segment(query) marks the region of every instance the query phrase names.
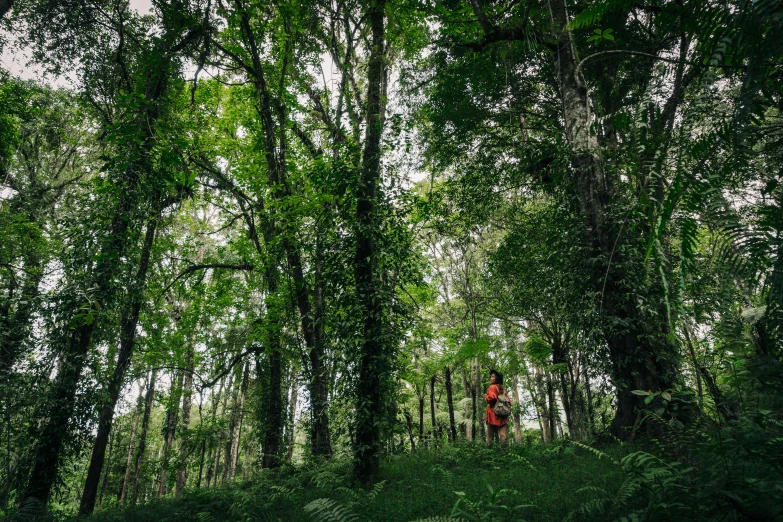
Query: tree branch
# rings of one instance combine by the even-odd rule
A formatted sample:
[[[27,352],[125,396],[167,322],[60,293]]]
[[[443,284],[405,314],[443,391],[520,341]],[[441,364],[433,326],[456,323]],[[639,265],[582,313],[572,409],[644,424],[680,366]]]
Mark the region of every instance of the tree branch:
[[[211,264],[200,264],[191,266],[182,271],[181,273],[168,284],[160,294],[161,295],[165,294],[174,284],[188,274],[201,270],[216,269],[227,269],[251,271],[256,267],[247,263],[240,264],[240,265],[220,263],[213,263]]]

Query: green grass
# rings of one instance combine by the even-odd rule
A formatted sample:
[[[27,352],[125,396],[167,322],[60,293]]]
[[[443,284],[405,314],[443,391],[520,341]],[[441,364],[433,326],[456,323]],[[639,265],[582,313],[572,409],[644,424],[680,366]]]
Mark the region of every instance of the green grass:
[[[352,514],[361,522],[404,522],[438,516],[448,517],[459,499],[463,520],[524,520],[561,521],[590,499],[593,492],[576,492],[586,484],[614,492],[623,481],[621,470],[607,459],[573,446],[532,447],[513,447],[506,451],[489,450],[477,444],[426,450],[390,457],[383,462],[378,485],[368,490],[351,486],[349,462],[339,461],[316,467],[291,467],[227,489],[190,491],[180,500],[168,499],[152,502],[134,509],[105,511],[92,517],[91,522],[137,521],[142,522],[162,522],[192,520],[210,522],[253,520],[317,522],[319,513],[307,513],[304,506],[317,499],[331,499],[343,514]],[[618,459],[627,449],[614,448],[607,450]]]

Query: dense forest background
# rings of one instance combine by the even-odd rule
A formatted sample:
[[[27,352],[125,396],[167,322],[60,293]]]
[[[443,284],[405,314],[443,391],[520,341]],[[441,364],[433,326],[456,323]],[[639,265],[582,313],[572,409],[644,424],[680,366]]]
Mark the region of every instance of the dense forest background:
[[[782,520],[783,508],[783,4],[778,0],[151,0],[1,0],[2,51],[42,73],[36,81],[0,69],[0,514],[14,520],[81,517],[153,520],[407,520],[615,519],[634,520]],[[484,397],[491,367],[502,372],[515,405],[509,429],[511,449],[485,449]],[[460,477],[487,477],[488,487],[458,492]]]

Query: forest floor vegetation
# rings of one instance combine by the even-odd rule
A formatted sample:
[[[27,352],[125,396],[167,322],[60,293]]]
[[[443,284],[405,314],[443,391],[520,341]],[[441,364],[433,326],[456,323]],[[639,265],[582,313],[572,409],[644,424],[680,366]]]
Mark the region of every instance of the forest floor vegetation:
[[[350,460],[339,460],[317,466],[289,466],[227,489],[209,490],[190,490],[180,500],[168,499],[153,502],[131,509],[102,511],[91,518],[91,522],[163,522],[187,520],[214,522],[245,520],[293,521],[344,520],[383,522],[411,521],[436,516],[449,517],[458,501],[457,509],[471,511],[471,506],[482,513],[480,520],[562,520],[593,496],[592,492],[576,493],[585,483],[612,491],[622,484],[622,472],[609,461],[570,444],[514,446],[502,452],[500,448],[488,449],[478,443],[427,449],[391,456],[383,461],[379,480],[373,488],[365,490],[352,484]],[[618,446],[605,451],[619,459],[626,450]],[[460,519],[469,520],[466,513]]]

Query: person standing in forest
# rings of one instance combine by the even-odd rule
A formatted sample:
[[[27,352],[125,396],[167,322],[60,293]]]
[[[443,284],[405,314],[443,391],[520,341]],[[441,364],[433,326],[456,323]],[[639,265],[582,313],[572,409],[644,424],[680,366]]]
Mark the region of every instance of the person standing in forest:
[[[507,427],[511,410],[511,402],[507,395],[503,385],[503,377],[501,373],[491,368],[490,373],[490,386],[484,396],[487,403],[486,416],[488,443],[490,447],[494,444],[495,436],[497,433],[502,448],[507,448],[508,444],[507,439]]]

